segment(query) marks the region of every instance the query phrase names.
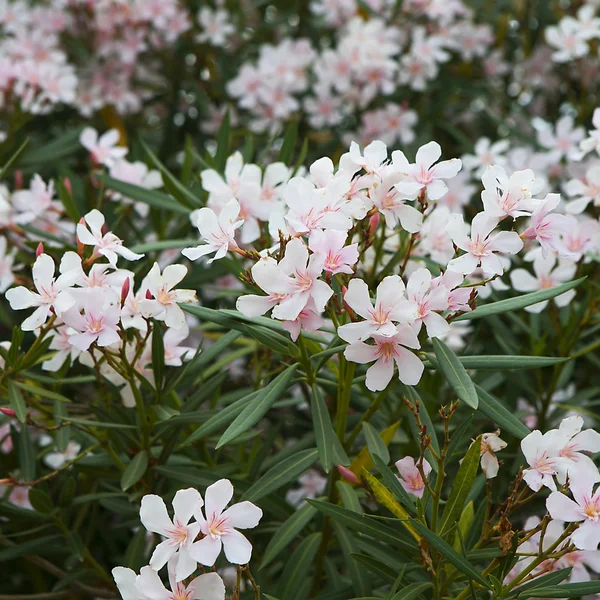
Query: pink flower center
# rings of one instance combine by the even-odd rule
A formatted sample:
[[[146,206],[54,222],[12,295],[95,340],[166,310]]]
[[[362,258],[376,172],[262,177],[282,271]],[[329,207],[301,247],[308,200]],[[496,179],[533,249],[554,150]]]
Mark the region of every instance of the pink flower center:
[[[545,450],[537,459],[535,463],[535,469],[544,474],[555,474],[555,459],[547,456],[547,452]]]
[[[89,331],[93,333],[99,333],[104,328],[103,321],[103,317],[97,317],[91,316],[87,326]]]
[[[163,285],[159,291],[156,298],[159,303],[164,305],[168,305],[176,302],[176,292],[172,291],[168,291],[164,285]]]
[[[377,304],[375,308],[371,313],[371,317],[374,322],[380,325],[387,323],[389,319],[389,311],[384,309],[381,305]]]
[[[387,361],[392,360],[396,353],[394,343],[390,341],[386,341],[379,344],[377,351],[377,356]]]
[[[227,525],[227,519],[225,519],[220,516],[213,515],[211,520],[209,524],[208,531],[209,535],[214,539],[220,538],[223,534],[227,532],[229,528]]]
[[[170,540],[173,544],[182,545],[186,543],[188,535],[188,530],[186,526],[175,522],[173,528],[168,531],[169,536]]]

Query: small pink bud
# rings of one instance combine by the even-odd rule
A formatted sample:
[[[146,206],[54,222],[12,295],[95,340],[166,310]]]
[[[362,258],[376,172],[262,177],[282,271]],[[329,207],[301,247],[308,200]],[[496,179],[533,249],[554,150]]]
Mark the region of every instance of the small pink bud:
[[[145,295],[146,299],[152,300],[153,298],[152,294],[151,294],[150,290],[146,290],[146,291]]]
[[[44,247],[42,242],[40,242],[37,247],[36,250],[36,258],[37,258],[42,254],[44,253]]]
[[[378,226],[380,221],[380,213],[378,212],[376,213],[370,217],[369,222],[369,235],[373,235],[377,229]]]
[[[14,410],[6,407],[0,407],[0,412],[9,417],[16,417],[16,414]]]
[[[8,485],[12,484],[13,480],[10,478],[2,478],[4,479],[0,479],[0,485]]]
[[[337,466],[338,471],[343,479],[353,484],[359,483],[358,477],[349,469],[341,465]]]
[[[21,189],[23,186],[23,175],[21,170],[16,170],[15,173],[14,177],[15,181],[14,185],[15,189]]]
[[[69,178],[65,177],[63,180],[63,183],[66,189],[71,196],[72,194],[72,186]]]
[[[130,279],[131,278],[127,277],[124,282],[122,287],[121,294],[121,305],[124,305],[130,290]]]

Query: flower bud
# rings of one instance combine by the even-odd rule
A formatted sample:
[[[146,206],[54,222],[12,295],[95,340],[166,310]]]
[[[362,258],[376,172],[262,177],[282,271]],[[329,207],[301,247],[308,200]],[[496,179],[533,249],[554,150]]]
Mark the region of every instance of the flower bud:
[[[338,472],[339,472],[341,477],[345,480],[353,484],[359,483],[358,477],[348,468],[341,465],[337,465]]]
[[[69,178],[68,177],[64,177],[63,179],[63,183],[66,189],[71,196],[72,194],[72,186]]]
[[[153,298],[152,294],[149,289],[147,289],[145,294],[145,298],[149,300],[152,300]]]
[[[375,231],[376,231],[380,221],[380,213],[378,212],[376,213],[370,217],[369,222],[369,234],[370,236],[374,235]]]
[[[16,417],[16,414],[14,410],[7,407],[0,407],[0,412],[9,417]]]
[[[121,291],[121,305],[123,306],[125,303],[130,290],[130,279],[131,278],[127,277],[124,282]]]
[[[42,254],[44,253],[44,247],[42,242],[40,242],[37,247],[36,250],[36,258],[37,258]]]
[[[15,181],[14,185],[15,189],[20,190],[23,186],[23,175],[21,170],[16,170],[14,176],[14,181]]]

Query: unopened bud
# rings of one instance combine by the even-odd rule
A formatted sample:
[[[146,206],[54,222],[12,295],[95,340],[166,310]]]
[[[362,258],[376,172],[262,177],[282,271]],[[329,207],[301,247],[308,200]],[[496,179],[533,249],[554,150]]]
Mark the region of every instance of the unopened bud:
[[[122,307],[124,305],[129,294],[130,288],[130,279],[131,278],[127,277],[124,282],[121,291],[121,303]]]
[[[337,468],[339,473],[342,478],[350,483],[355,484],[359,483],[358,477],[348,468],[338,464]]]
[[[0,407],[0,412],[9,417],[16,417],[16,414],[14,410],[7,407]]]
[[[147,289],[145,294],[145,298],[152,301],[153,297],[149,289]]]
[[[77,251],[79,256],[83,258],[84,249],[84,245],[80,240],[78,235],[76,235]],[[84,226],[86,225],[85,220],[83,217],[79,220],[79,224],[80,224]]]
[[[380,213],[378,212],[376,213],[370,217],[369,222],[369,233],[371,236],[374,235],[375,231],[376,231],[380,221]]]
[[[72,194],[72,186],[69,178],[68,177],[64,177],[63,179],[63,183],[66,189],[71,196]]]
[[[22,188],[23,186],[23,175],[21,170],[16,170],[14,176],[15,181],[14,186],[17,190]]]
[[[44,247],[42,242],[40,242],[37,247],[36,250],[36,258],[37,258],[42,254],[44,253]]]

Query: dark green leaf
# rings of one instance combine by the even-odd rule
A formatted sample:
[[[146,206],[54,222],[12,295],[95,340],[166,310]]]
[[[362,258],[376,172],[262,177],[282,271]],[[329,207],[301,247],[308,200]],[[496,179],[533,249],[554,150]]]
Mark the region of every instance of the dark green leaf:
[[[311,408],[313,427],[319,456],[323,469],[328,473],[333,461],[333,441],[335,435],[328,409],[321,392],[317,385],[313,384],[311,391]]]
[[[225,113],[216,136],[217,146],[217,150],[215,156],[215,160],[216,170],[223,174],[227,158],[229,155],[231,141],[230,136],[230,114],[228,108]]]
[[[298,366],[299,365],[295,364],[288,367],[284,372],[279,375],[255,396],[251,401],[235,419],[221,437],[216,446],[217,449],[230,442],[259,422],[272,406],[275,401],[279,399],[284,392],[288,391],[290,382]]]
[[[301,451],[280,462],[270,469],[257,481],[251,486],[243,496],[242,499],[254,502],[258,500],[271,492],[296,479],[301,474],[313,465],[319,455],[317,449],[310,449]]]
[[[163,382],[165,365],[165,353],[162,328],[157,320],[152,320],[152,366],[155,382],[155,389],[159,392],[161,391]]]
[[[454,352],[442,341],[435,337],[431,339],[439,367],[457,396],[461,400],[475,410],[478,406],[478,397],[473,383],[463,366]]]
[[[322,533],[313,533],[305,538],[291,556],[283,572],[280,580],[279,597],[283,600],[299,600],[299,590],[303,582],[307,580],[307,575],[313,565],[322,537]]]
[[[148,467],[148,455],[146,451],[142,450],[133,458],[123,473],[121,477],[120,485],[122,490],[125,491],[137,483],[142,478]]]
[[[413,583],[406,586],[400,591],[395,594],[392,598],[392,600],[414,600],[420,596],[432,586],[432,582],[423,582],[421,583]]]
[[[493,315],[514,311],[558,296],[581,284],[587,277],[583,277],[578,279],[555,287],[550,289],[542,290],[526,294],[513,298],[503,300],[483,305],[478,307],[473,311],[462,314],[455,319],[455,321],[472,320],[486,317]]]
[[[487,416],[491,420],[495,422],[501,429],[510,433],[519,439],[523,439],[531,432],[514,414],[512,410],[505,407],[496,399],[479,386],[475,387],[480,400],[478,410]]]
[[[46,492],[39,488],[33,487],[29,490],[28,498],[34,510],[42,514],[50,514],[54,510],[54,506],[52,501],[50,497]]]
[[[22,427],[19,432],[19,440],[18,451],[21,476],[25,481],[31,481],[35,479],[36,473],[36,458],[34,446],[30,438],[29,429],[28,427]]]
[[[382,459],[385,464],[389,463],[390,457],[387,446],[381,438],[379,433],[369,423],[365,421],[362,427],[371,457],[378,456]]]
[[[15,412],[18,420],[22,423],[26,423],[27,413],[27,408],[21,391],[13,381],[8,381],[8,395],[10,406]]]

